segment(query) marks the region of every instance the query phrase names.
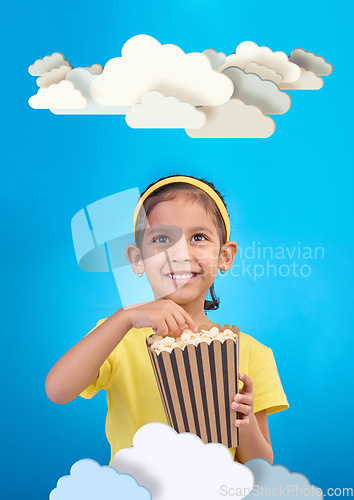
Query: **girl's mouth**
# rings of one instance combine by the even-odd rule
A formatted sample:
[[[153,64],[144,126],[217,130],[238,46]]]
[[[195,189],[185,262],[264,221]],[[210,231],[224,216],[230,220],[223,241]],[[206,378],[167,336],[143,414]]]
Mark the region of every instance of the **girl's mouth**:
[[[172,280],[176,283],[184,283],[192,281],[196,279],[199,275],[199,273],[185,272],[181,272],[177,273],[178,272],[174,273],[165,274],[166,277]]]

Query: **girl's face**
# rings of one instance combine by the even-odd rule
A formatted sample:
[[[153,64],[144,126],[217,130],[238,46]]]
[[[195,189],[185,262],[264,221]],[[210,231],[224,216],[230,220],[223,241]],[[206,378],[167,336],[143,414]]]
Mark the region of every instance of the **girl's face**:
[[[204,300],[209,289],[215,279],[219,265],[220,243],[219,231],[214,224],[213,220],[201,204],[196,203],[181,195],[178,199],[158,203],[152,210],[148,218],[149,228],[145,231],[142,243],[142,255],[147,276],[154,292],[155,298],[170,298],[180,305]]]

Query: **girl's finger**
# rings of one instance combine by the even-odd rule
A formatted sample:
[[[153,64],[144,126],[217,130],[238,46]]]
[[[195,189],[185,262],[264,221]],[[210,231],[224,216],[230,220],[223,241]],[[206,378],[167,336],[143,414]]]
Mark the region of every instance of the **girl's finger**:
[[[249,377],[245,374],[241,372],[239,374],[239,378],[243,383],[244,384],[241,390],[244,393],[252,393],[253,391],[253,383],[250,377]]]
[[[168,329],[168,334],[174,334],[178,328],[178,325],[174,317],[171,315],[170,317],[166,318],[165,322],[166,322]]]
[[[249,405],[251,406],[253,403],[253,395],[249,394],[239,394],[241,393],[234,395],[234,400],[236,403],[240,403],[244,404]]]
[[[249,416],[252,410],[252,409],[249,405],[241,404],[233,402],[231,405],[231,407],[232,409],[241,413],[244,415]]]
[[[250,418],[247,416],[243,417],[245,418],[235,420],[235,424],[237,427],[241,427],[246,426],[250,423]]]
[[[165,321],[162,320],[157,322],[155,327],[153,329],[158,335],[162,336],[166,336],[168,333],[168,327]]]
[[[180,336],[183,330],[183,327],[186,325],[185,320],[182,314],[178,312],[174,313],[173,312],[173,316],[176,321],[178,326],[178,330],[175,333],[176,336]]]
[[[181,312],[183,316],[185,321],[188,326],[192,331],[197,332],[198,329],[196,325],[188,313],[182,308],[181,307],[182,311]]]

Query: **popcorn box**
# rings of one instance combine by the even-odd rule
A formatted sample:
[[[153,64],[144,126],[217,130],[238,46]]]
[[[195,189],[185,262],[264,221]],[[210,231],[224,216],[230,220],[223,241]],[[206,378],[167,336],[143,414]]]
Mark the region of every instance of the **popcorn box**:
[[[182,349],[178,347],[173,348],[171,352],[163,351],[158,353],[151,348],[146,338],[146,343],[169,425],[178,432],[191,432],[200,437],[204,443],[221,443],[228,447],[237,447],[239,443],[239,430],[233,423],[238,417],[238,412],[231,409],[231,403],[239,388],[238,376],[239,370],[239,329],[234,326],[214,324],[221,334],[227,328],[237,335],[235,340],[231,338],[223,341],[215,339],[210,344],[202,341],[198,345],[188,344]],[[208,326],[202,325],[199,330],[211,330]]]

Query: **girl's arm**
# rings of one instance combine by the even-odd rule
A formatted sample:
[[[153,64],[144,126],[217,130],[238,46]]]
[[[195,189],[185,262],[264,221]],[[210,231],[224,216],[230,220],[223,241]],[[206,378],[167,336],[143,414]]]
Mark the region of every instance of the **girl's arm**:
[[[244,463],[253,458],[259,457],[264,458],[273,464],[273,452],[270,439],[266,409],[253,414],[253,384],[251,378],[240,372],[239,377],[243,383],[243,387],[235,397],[231,405],[232,409],[239,411],[239,419],[234,422],[239,428],[239,434],[240,440],[239,447],[236,448],[236,458],[240,463]]]
[[[250,415],[250,421],[249,425],[239,429],[240,443],[239,447],[236,448],[236,457],[239,462],[244,464],[249,460],[253,458],[260,457],[264,458],[269,462],[273,464],[273,452],[270,440],[266,410],[261,411]]]
[[[133,327],[137,328],[152,327],[156,333],[162,336],[170,334],[179,335],[185,325],[196,332],[197,328],[192,319],[181,306],[168,299],[159,299],[154,301],[135,306],[127,309],[121,309],[116,312],[86,336],[61,357],[48,374],[45,383],[46,392],[50,400],[59,404],[64,404],[73,400],[98,377],[100,368],[106,359],[128,331]]]
[[[61,357],[48,374],[45,383],[46,392],[50,400],[59,404],[65,404],[71,401],[75,398],[98,377],[100,368],[109,355],[131,327],[127,311],[121,309],[116,312],[88,335],[86,336]]]

